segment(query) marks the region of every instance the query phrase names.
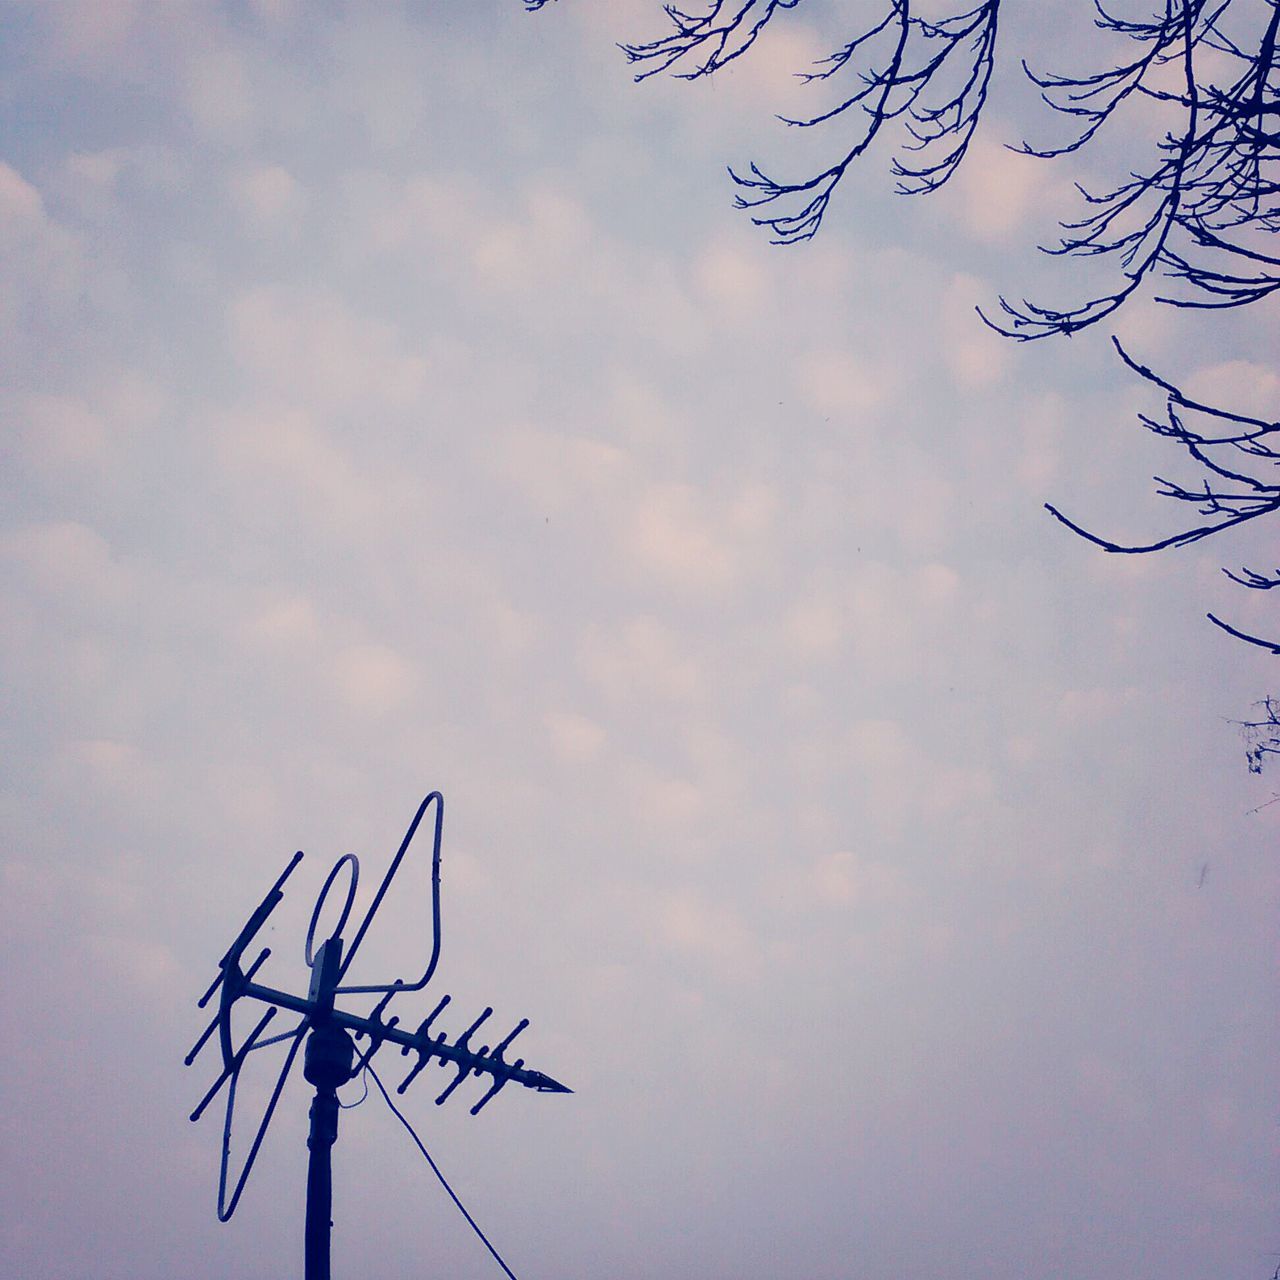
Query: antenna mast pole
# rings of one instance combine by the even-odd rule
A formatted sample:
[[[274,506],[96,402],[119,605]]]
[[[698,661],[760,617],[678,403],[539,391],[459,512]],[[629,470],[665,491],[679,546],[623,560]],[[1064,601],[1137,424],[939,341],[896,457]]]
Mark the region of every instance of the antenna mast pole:
[[[342,950],[341,938],[331,938],[321,945],[314,962],[309,996],[317,1011],[306,1045],[303,1077],[316,1088],[310,1109],[310,1125],[307,1143],[309,1150],[305,1226],[305,1280],[330,1280],[330,1250],[332,1219],[332,1148],[337,1139],[338,1111],[337,1088],[351,1078],[355,1049],[350,1034],[331,1020]]]
[[[331,1153],[337,1134],[338,1103],[335,1090],[317,1085],[310,1111],[309,1151],[305,1227],[305,1280],[330,1280],[330,1246],[332,1219]]]

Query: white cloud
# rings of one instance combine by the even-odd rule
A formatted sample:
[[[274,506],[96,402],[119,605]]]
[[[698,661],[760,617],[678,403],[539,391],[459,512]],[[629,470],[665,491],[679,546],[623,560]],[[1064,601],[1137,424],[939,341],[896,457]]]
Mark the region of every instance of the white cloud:
[[[80,394],[36,392],[18,397],[12,411],[12,442],[15,453],[36,471],[64,479],[89,479],[96,482],[153,427],[167,400],[164,391],[155,383],[129,369],[120,369]]]
[[[590,625],[581,638],[577,659],[584,676],[612,700],[623,702],[656,698],[685,705],[697,700],[703,689],[703,677],[699,663],[682,645],[679,633],[655,617],[640,615],[627,618],[612,626]]]
[[[49,217],[39,190],[12,167],[0,161],[0,270],[7,282],[7,288],[0,292],[0,326],[15,327],[27,308],[42,310],[50,304],[71,299],[81,283],[83,275],[82,252],[78,237]]]
[[[708,812],[708,797],[693,779],[634,761],[624,775],[624,790],[634,829],[656,835],[664,858],[687,859],[705,854],[705,844],[691,830]]]
[[[874,906],[900,898],[905,891],[902,874],[890,865],[870,860],[843,849],[823,857],[810,867],[806,882],[817,901],[826,907],[841,908]]]
[[[134,576],[113,554],[106,540],[94,529],[75,521],[54,521],[24,526],[0,540],[0,557],[19,569],[28,586],[35,594],[68,605],[77,614],[99,608],[123,604],[133,592]]]
[[[961,579],[955,570],[949,566],[938,562],[931,562],[917,568],[912,574],[912,586],[915,598],[929,610],[944,609],[955,603],[958,599]]]
[[[360,529],[369,534],[376,528],[375,517],[386,509],[387,497],[360,469],[352,455],[306,410],[279,406],[268,406],[230,414],[215,421],[216,447],[225,473],[250,504],[264,501],[274,492],[277,505],[282,494],[288,494],[293,504],[300,504],[311,520],[347,530]]]
[[[812,70],[817,62],[832,51],[811,26],[787,15],[789,21],[773,23],[763,32],[748,56],[727,65],[708,88],[708,96],[715,95],[727,99],[725,105],[735,110],[751,110],[804,117],[823,109],[818,89],[801,81],[799,76]],[[698,61],[696,52],[688,70]],[[702,103],[703,110],[714,104]]]
[[[907,570],[896,570],[878,561],[865,561],[846,575],[821,574],[800,590],[780,621],[780,634],[787,650],[803,660],[820,661],[854,657],[864,669],[900,675],[919,662],[934,642],[940,625],[954,625],[954,611],[959,602],[961,581],[954,568],[939,562],[926,562]]]
[[[256,121],[258,106],[246,61],[243,54],[228,44],[217,44],[195,53],[186,69],[186,96],[188,109],[195,125],[212,138],[239,141],[250,135]]]
[[[1025,491],[1034,497],[1043,499],[1058,476],[1061,460],[1060,441],[1066,408],[1057,394],[1048,394],[1031,403],[1022,417],[1022,432],[1021,451],[1016,462],[1016,476]]]
[[[601,726],[583,715],[570,711],[561,710],[547,712],[543,719],[553,751],[559,758],[574,763],[587,762],[597,757],[606,741],[606,735]]]
[[[989,314],[995,293],[986,282],[965,274],[958,274],[952,277],[943,294],[941,340],[943,358],[956,384],[966,390],[985,388],[1001,381],[1008,374],[1012,358],[1012,343],[986,326],[974,309],[980,305]]]
[[[66,174],[71,183],[78,188],[81,200],[84,205],[101,207],[109,197],[114,195],[116,185],[127,159],[127,152],[119,147],[106,150],[77,153],[68,158],[65,167]]]
[[[363,643],[344,648],[335,658],[332,670],[337,692],[349,708],[378,718],[402,707],[413,699],[421,684],[418,668],[385,644]]]
[[[321,630],[315,607],[311,599],[303,595],[293,593],[271,599],[250,615],[241,625],[241,634],[249,643],[293,653],[314,648],[321,637]]]
[[[361,121],[370,148],[376,152],[387,152],[410,143],[422,130],[431,128],[429,113],[433,89],[427,78],[439,81],[445,70],[433,56],[433,41],[426,37],[423,26],[410,20],[391,6],[371,6],[362,11],[358,21],[332,33],[334,41],[329,53],[332,70],[329,88],[345,113]]]
[[[1277,415],[1276,405],[1280,400],[1280,376],[1275,369],[1245,360],[1231,360],[1199,369],[1186,381],[1183,390],[1192,398],[1213,407],[1257,417],[1274,422]]]
[[[791,649],[802,659],[824,659],[834,657],[847,635],[844,609],[829,593],[804,597],[788,610],[783,620],[784,635]]]
[[[737,585],[756,563],[752,553],[763,548],[777,510],[777,498],[767,486],[751,482],[724,498],[688,484],[667,483],[652,485],[638,495],[627,519],[622,542],[632,562],[642,573],[667,586],[686,592],[723,592]]]
[[[1046,161],[1023,155],[992,139],[1015,134],[1016,130],[991,120],[984,120],[987,136],[980,134],[971,141],[965,160],[953,181],[961,196],[963,213],[968,230],[979,240],[994,244],[1004,244],[1030,223],[1038,223],[1059,216],[1066,207],[1062,202],[1071,189]]]
[[[688,890],[670,896],[659,907],[657,923],[661,941],[676,953],[691,957],[709,966],[721,976],[741,980],[751,977],[758,968],[758,948],[740,914],[723,902],[712,903]]]
[[[366,408],[381,404],[402,407],[418,398],[425,388],[426,366],[421,356],[406,350],[398,332],[383,320],[358,314],[327,292],[261,287],[240,294],[228,307],[232,350],[245,367],[260,375],[265,385],[298,400],[324,405],[329,410],[354,406]]]
[[[953,534],[957,487],[955,473],[945,474],[935,461],[922,453],[916,456],[907,452],[901,467],[901,475],[908,477],[907,492],[891,506],[886,521],[898,536],[905,551],[912,556],[938,554],[947,544],[948,538]]]
[[[909,732],[899,721],[883,718],[866,718],[851,723],[846,735],[846,748],[852,776],[861,781],[867,815],[874,826],[879,840],[900,838],[910,823],[931,806],[930,795],[938,786],[937,768],[928,758],[925,734]]]
[[[25,398],[19,409],[18,434],[24,454],[39,465],[55,469],[70,466],[80,466],[97,461],[102,457],[108,438],[107,428],[101,417],[76,396],[33,395]]]
[[[882,364],[874,365],[847,350],[817,350],[805,353],[796,362],[793,378],[798,393],[804,402],[820,415],[855,419],[853,426],[887,404],[895,388],[896,378],[893,370]]]
[[[535,183],[522,192],[519,218],[497,219],[477,229],[470,256],[480,282],[490,288],[527,290],[553,283],[562,288],[566,276],[579,276],[584,258],[590,257],[594,229],[582,204],[559,188]]]
[[[1095,686],[1091,688],[1067,689],[1059,696],[1057,707],[1057,720],[1064,728],[1096,730],[1100,726],[1126,713],[1133,701],[1135,692],[1132,688],[1123,687],[1117,688]]]
[[[762,245],[749,239],[729,239],[722,237],[711,242],[700,254],[694,265],[694,276],[703,295],[715,308],[720,317],[732,323],[751,324],[756,322],[768,295],[768,286],[776,280],[762,254]]]
[[[1128,353],[1145,363],[1163,360],[1177,334],[1177,312],[1170,306],[1157,303],[1150,297],[1143,295],[1131,298],[1111,319],[1115,333]]]
[[[603,441],[520,425],[511,428],[496,441],[476,441],[481,464],[524,497],[531,511],[542,516],[571,514],[579,518],[606,518],[619,502],[626,502],[636,482],[636,464],[627,451]]]
[[[462,250],[490,218],[480,186],[466,175],[447,173],[415,173],[399,179],[384,171],[353,170],[341,176],[340,186],[346,205],[346,220],[360,229],[345,250],[357,256],[369,251],[381,254],[395,254],[399,259],[412,262],[414,255],[448,245],[455,249],[446,261],[462,259]]]
[[[720,590],[730,584],[738,572],[733,551],[716,529],[705,508],[705,496],[689,485],[670,484],[652,487],[636,504],[627,541],[629,550],[636,564],[666,583],[688,590]]]
[[[898,678],[920,664],[938,639],[941,628],[953,629],[957,620],[954,609],[960,598],[958,574],[946,565],[933,561],[902,571],[878,560],[864,560],[840,585],[831,607],[838,608],[845,645],[862,668]]]
[[[251,0],[253,10],[266,22],[285,26],[304,14],[302,0]]]
[[[135,743],[117,738],[99,737],[70,740],[59,749],[52,774],[64,795],[88,795],[94,802],[105,803],[116,814],[127,814],[154,809],[160,803],[163,781],[160,768]]]
[[[250,226],[256,229],[274,229],[287,225],[298,218],[305,208],[307,202],[306,193],[294,176],[280,164],[252,167],[239,171],[231,178],[231,193],[234,205]]]
[[[982,764],[934,764],[922,776],[923,784],[920,789],[922,812],[949,824],[949,830],[957,831],[961,822],[972,823],[976,821],[980,826],[991,825],[997,815],[995,780],[990,770]]]
[[[62,0],[58,4],[42,7],[53,31],[55,43],[60,55],[75,64],[85,67],[109,65],[119,59],[127,59],[141,23],[145,21],[145,0],[115,0],[107,5],[94,0]]]
[[[583,295],[597,299],[629,296],[616,276],[623,264],[607,241],[599,236],[585,204],[552,178],[529,178],[513,195],[500,199],[479,187],[468,175],[440,171],[420,172],[400,178],[381,171],[347,173],[342,184],[351,217],[362,229],[351,251],[356,258],[362,253],[423,255],[432,268],[460,275],[469,287],[501,306],[507,294],[537,294],[540,307],[562,308]]]
[[[169,997],[175,982],[183,975],[172,951],[161,943],[132,934],[90,933],[85,940],[90,959],[103,978],[119,984],[132,995],[150,998]]]

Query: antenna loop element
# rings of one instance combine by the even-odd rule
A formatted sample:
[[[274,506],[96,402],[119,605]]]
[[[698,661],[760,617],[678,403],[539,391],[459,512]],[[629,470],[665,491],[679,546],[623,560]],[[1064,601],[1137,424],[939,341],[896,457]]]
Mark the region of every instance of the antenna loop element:
[[[352,909],[359,878],[359,861],[355,855],[348,853],[339,859],[329,873],[315,904],[306,936],[304,952],[307,968],[313,968],[315,960],[313,948],[315,931],[320,914],[334,881],[344,864],[350,864],[350,876],[346,899],[339,920],[326,941],[339,937]]]

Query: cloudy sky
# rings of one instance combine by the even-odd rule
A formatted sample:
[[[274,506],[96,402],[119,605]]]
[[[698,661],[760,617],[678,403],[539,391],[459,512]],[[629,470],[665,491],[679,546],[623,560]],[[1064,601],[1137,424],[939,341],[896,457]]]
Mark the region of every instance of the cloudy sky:
[[[770,113],[807,101],[791,77],[840,35],[841,5],[790,14],[749,60],[709,84],[632,83],[614,42],[663,30],[651,0],[565,0],[532,17],[514,0],[367,3],[10,0],[0,5],[0,332],[4,498],[0,539],[6,1104],[0,1271],[29,1280],[300,1275],[307,1089],[295,1081],[232,1223],[214,1219],[220,1119],[186,1120],[216,1067],[180,1063],[203,1024],[194,1002],[241,922],[296,848],[307,852],[271,936],[279,985],[303,987],[302,928],[329,865],[354,850],[371,885],[427,790],[445,793],[444,949],[438,982],[460,1011],[531,1020],[524,1056],[578,1091],[562,1099],[509,1090],[475,1120],[425,1082],[406,1095],[410,1117],[481,1224],[523,1279],[964,1277],[1187,1280],[1270,1276],[1277,1257],[1276,833],[1275,780],[1249,777],[1232,719],[1273,688],[1270,662],[1206,624],[1205,609],[1265,631],[1264,605],[1218,573],[1249,558],[1245,542],[1135,563],[1094,553],[1043,514],[1046,498],[1120,538],[1173,530],[1148,477],[1175,464],[1133,422],[1161,406],[1117,366],[1102,334],[1017,348],[983,331],[971,309],[1004,290],[1075,301],[1080,278],[1035,254],[1078,175],[1000,149],[1046,123],[1012,80],[998,92],[968,169],[931,201],[894,198],[883,155],[846,184],[817,242],[781,251],[731,210],[726,162],[796,169],[839,141],[786,134]],[[334,1275],[487,1277],[498,1273],[377,1096],[344,1115],[335,1160]],[[1275,413],[1277,311],[1189,325],[1139,304],[1121,322],[1138,356],[1241,408]],[[367,949],[370,980],[421,969],[428,927],[419,866]],[[1042,30],[1011,30],[1026,51],[1078,52],[1068,4],[1042,5]]]

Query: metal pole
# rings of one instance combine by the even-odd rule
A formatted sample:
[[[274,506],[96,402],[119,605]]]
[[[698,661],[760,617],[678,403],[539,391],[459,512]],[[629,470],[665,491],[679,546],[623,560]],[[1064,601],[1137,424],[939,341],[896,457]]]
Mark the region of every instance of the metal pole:
[[[332,1186],[331,1153],[337,1134],[338,1103],[335,1090],[318,1087],[311,1104],[308,1143],[309,1153],[305,1226],[305,1280],[330,1280],[330,1245],[332,1221]]]
[[[335,988],[343,947],[339,939],[330,939],[322,945],[313,963],[310,999],[315,1002],[314,1026],[308,1037],[304,1060],[304,1077],[316,1088],[310,1111],[308,1178],[305,1220],[305,1280],[330,1280],[330,1248],[332,1221],[332,1148],[337,1139],[338,1111],[337,1088],[351,1077],[355,1046],[349,1033],[331,1021]]]

